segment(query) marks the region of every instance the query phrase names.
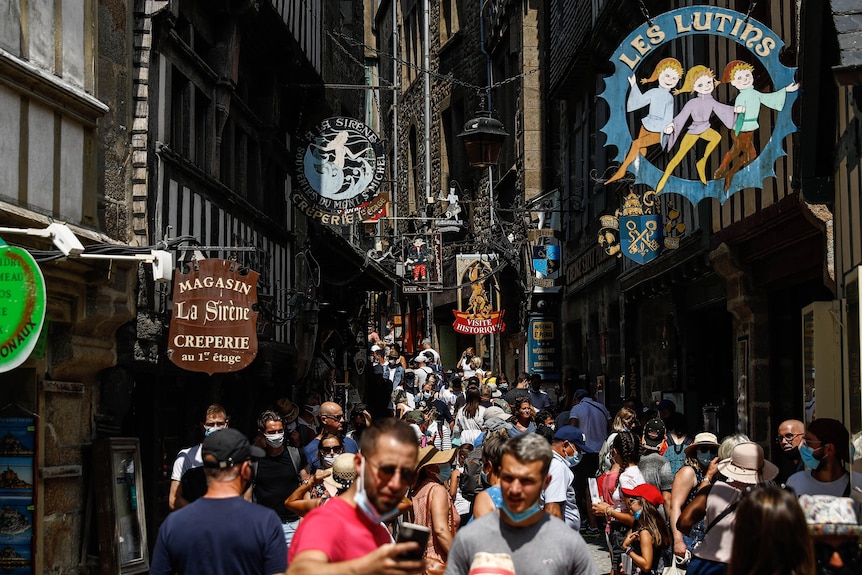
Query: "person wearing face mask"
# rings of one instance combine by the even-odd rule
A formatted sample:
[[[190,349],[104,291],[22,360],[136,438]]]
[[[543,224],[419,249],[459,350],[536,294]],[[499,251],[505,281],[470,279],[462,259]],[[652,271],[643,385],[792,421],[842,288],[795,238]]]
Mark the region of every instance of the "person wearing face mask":
[[[183,507],[203,495],[206,490],[206,479],[203,470],[202,443],[179,451],[172,469],[169,497],[169,509],[173,511]],[[229,419],[224,408],[218,404],[212,404],[207,408],[204,421],[200,423],[200,429],[206,437],[229,426]]]
[[[668,520],[674,475],[671,471],[670,464],[662,454],[662,448],[666,446],[666,431],[663,421],[658,418],[653,418],[647,424],[644,429],[642,441],[642,455],[637,464],[646,482],[660,490],[664,498],[664,503],[658,506],[658,510],[663,520]]]
[[[288,553],[291,575],[336,575],[413,574],[422,573],[423,561],[402,558],[402,553],[420,551],[420,546],[414,542],[393,544],[391,535],[381,521],[388,521],[399,513],[399,506],[414,480],[418,449],[414,432],[404,421],[388,418],[378,420],[365,430],[361,438],[361,454],[354,455],[354,466],[358,476],[347,490],[307,514],[303,519]]]
[[[417,477],[412,495],[414,523],[428,527],[431,532],[424,554],[426,565],[426,573],[442,573],[454,535],[460,523],[460,517],[449,494],[448,482],[452,471],[451,463],[455,456],[456,449],[441,451],[432,445],[419,448],[418,461],[416,469]]]
[[[302,517],[309,511],[323,504],[330,497],[336,495],[335,490],[324,481],[333,474],[333,466],[337,458],[345,452],[341,437],[335,434],[325,434],[321,440],[318,449],[318,458],[321,466],[308,481],[303,481],[300,485],[285,501],[285,507]]]
[[[675,556],[684,557],[702,540],[705,527],[702,520],[693,525],[688,535],[684,535],[677,527],[677,522],[684,507],[694,499],[700,489],[712,484],[716,479],[718,472],[717,464],[719,460],[717,456],[719,445],[717,438],[714,434],[707,432],[697,433],[692,443],[685,450],[686,457],[685,464],[674,476],[668,513],[671,531],[673,538],[672,549]]]
[[[765,459],[762,447],[755,442],[743,442],[734,447],[729,458],[721,460],[718,464],[718,471],[725,479],[701,488],[691,503],[686,506],[677,523],[677,528],[684,533],[689,533],[692,526],[703,519],[705,526],[703,540],[692,550],[692,558],[686,571],[687,575],[724,575],[727,571],[734,543],[734,528],[738,506],[745,494],[756,487],[771,484],[778,472],[777,467]]]
[[[576,532],[580,530],[581,520],[573,484],[574,476],[573,470],[580,461],[582,451],[586,446],[583,433],[580,429],[566,424],[554,433],[551,448],[553,452],[553,457],[550,464],[549,473],[551,480],[543,493],[544,508],[546,512],[565,521],[568,526]]]
[[[598,572],[589,549],[581,536],[558,518],[546,513],[539,505],[541,494],[551,479],[548,475],[553,452],[548,442],[537,434],[529,433],[511,439],[503,445],[500,476],[503,504],[498,513],[487,513],[458,531],[448,557],[446,575],[467,575],[478,555],[495,554],[510,557],[515,573],[541,573],[551,575],[593,574]]]
[[[165,575],[199,573],[229,573],[237,575],[283,575],[286,571],[286,559],[287,549],[278,516],[271,509],[245,501],[241,495],[253,478],[253,460],[264,457],[264,451],[258,447],[251,445],[244,435],[235,429],[225,429],[205,438],[202,445],[202,458],[208,485],[205,495],[187,506],[169,515],[160,527],[148,573],[156,575]]]
[[[383,376],[391,385],[393,391],[401,386],[405,371],[404,367],[402,367],[399,360],[401,355],[395,350],[393,349],[388,352],[386,365],[384,367],[383,372]]]
[[[777,462],[779,469],[779,474],[777,478],[777,483],[786,483],[789,476],[796,472],[804,470],[804,465],[799,454],[799,448],[802,443],[805,430],[804,422],[794,419],[781,421],[781,423],[778,427],[778,434],[776,437],[776,443],[780,448],[780,454],[781,456]]]
[[[284,502],[296,489],[300,483],[309,479],[306,457],[300,450],[285,443],[284,425],[281,417],[276,411],[266,410],[258,417],[258,435],[263,438],[265,455],[257,461],[254,480],[245,493],[246,498],[275,511],[281,520],[285,540],[289,548],[299,521],[299,516],[285,506]]]
[[[845,469],[846,463],[850,460],[849,433],[842,423],[834,419],[826,418],[818,418],[810,423],[804,434],[802,443],[799,447],[799,453],[802,461],[807,469],[791,475],[787,482],[787,487],[792,488],[797,495],[828,495],[847,498],[851,492],[851,474]],[[854,471],[852,485],[862,485],[862,475]]]
[[[345,436],[345,417],[343,408],[337,403],[333,402],[324,402],[320,407],[319,418],[321,422],[321,429],[319,434],[306,445],[303,449],[305,457],[308,462],[310,472],[312,473],[321,468],[318,456],[318,447],[323,436],[327,434],[335,434],[342,438],[344,451],[350,453],[356,453],[360,450],[357,444],[352,438]]]
[[[297,404],[301,406],[296,422],[300,438],[300,446],[306,446],[319,432],[319,425],[318,418],[320,407],[320,397],[315,392],[304,398],[302,397],[297,398]]]
[[[659,568],[661,553],[669,547],[672,538],[666,521],[659,511],[665,500],[664,496],[655,486],[646,483],[630,488],[621,488],[622,494],[634,520],[634,524],[623,541],[624,551],[624,564],[630,564],[622,571],[630,574],[655,575],[661,572]]]

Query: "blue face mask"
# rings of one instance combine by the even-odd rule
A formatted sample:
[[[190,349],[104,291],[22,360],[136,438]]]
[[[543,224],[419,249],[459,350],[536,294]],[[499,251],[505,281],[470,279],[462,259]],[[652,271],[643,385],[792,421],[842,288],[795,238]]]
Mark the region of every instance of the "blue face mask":
[[[571,468],[575,467],[580,463],[582,456],[580,450],[574,449],[574,455],[570,456],[566,455],[565,458],[567,465]]]
[[[438,477],[442,483],[448,481],[451,476],[452,472],[452,466],[449,464],[444,464],[440,465],[439,464],[439,468]]]
[[[205,436],[207,437],[211,435],[213,433],[221,429],[217,427],[212,426],[214,427],[205,428]]]
[[[806,468],[813,470],[817,470],[820,465],[822,460],[815,457],[814,452],[822,448],[813,449],[807,445],[803,444],[798,447],[800,456]]]
[[[484,471],[480,471],[480,477],[483,484],[484,485],[489,485],[489,482],[486,474]]]
[[[697,461],[705,468],[708,467],[711,462],[715,457],[712,452],[698,452],[696,456]]]
[[[356,479],[357,489],[354,496],[354,500],[358,508],[374,523],[379,523],[387,521],[398,515],[399,511],[397,506],[388,512],[380,514],[368,498],[364,485],[365,458],[362,456],[360,473]]]
[[[431,399],[432,393],[429,391],[423,391],[422,394],[422,398],[426,400]]]
[[[633,513],[633,518],[637,521],[641,517],[642,513],[642,509],[639,509]]]
[[[539,505],[538,499],[534,504],[523,511],[516,513],[509,510],[505,502],[503,504],[500,508],[511,521],[515,523],[520,523],[539,513],[543,512]]]

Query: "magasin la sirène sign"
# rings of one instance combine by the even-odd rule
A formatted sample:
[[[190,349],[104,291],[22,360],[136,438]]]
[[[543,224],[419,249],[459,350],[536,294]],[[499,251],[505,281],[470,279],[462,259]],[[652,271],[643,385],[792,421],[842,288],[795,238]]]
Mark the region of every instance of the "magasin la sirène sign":
[[[182,270],[175,275],[173,297],[173,315],[169,330],[168,355],[172,362],[184,369],[212,374],[237,371],[249,365],[257,355],[257,322],[258,312],[254,307],[257,303],[257,283],[260,273],[242,268],[234,261],[218,259],[202,259],[190,264],[187,271]]]

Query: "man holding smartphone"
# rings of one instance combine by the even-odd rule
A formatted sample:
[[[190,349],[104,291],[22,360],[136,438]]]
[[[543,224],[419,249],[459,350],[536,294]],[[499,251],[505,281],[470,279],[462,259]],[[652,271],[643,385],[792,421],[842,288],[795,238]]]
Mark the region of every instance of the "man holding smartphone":
[[[360,453],[353,459],[358,477],[347,491],[308,513],[300,523],[289,550],[289,575],[341,575],[345,573],[368,575],[387,573],[394,574],[418,574],[424,572],[424,562],[420,559],[403,559],[401,555],[423,551],[417,542],[393,543],[389,532],[382,523],[400,514],[399,506],[415,478],[418,449],[415,432],[405,421],[390,419],[378,420],[363,432],[360,444]]]

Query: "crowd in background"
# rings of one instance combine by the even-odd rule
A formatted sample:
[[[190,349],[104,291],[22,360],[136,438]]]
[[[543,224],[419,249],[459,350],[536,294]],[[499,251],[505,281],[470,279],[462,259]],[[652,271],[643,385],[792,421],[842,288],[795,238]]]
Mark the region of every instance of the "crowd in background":
[[[349,408],[312,395],[295,402],[285,398],[262,414],[253,443],[265,451],[244,496],[274,510],[280,518],[288,548],[302,518],[348,490],[365,467],[357,468],[363,435],[377,420],[389,417],[405,422],[414,433],[418,456],[409,476],[407,492],[385,515],[374,515],[394,537],[403,521],[426,526],[431,533],[422,555],[425,573],[458,572],[446,566],[460,530],[488,514],[501,514],[514,526],[538,513],[558,518],[578,538],[604,543],[611,557],[611,574],[656,574],[686,570],[690,575],[774,573],[861,573],[858,507],[851,497],[851,485],[862,486],[862,477],[851,478],[845,467],[850,460],[849,433],[839,421],[818,418],[807,427],[795,419],[780,423],[776,439],[782,459],[777,465],[765,459],[763,447],[740,433],[721,438],[706,430],[689,430],[687,418],[667,399],[646,407],[633,397],[613,415],[588,389],[557,389],[553,396],[543,389],[541,375],[521,373],[511,384],[505,374],[488,372],[472,347],[448,362],[426,340],[414,357],[406,358],[393,342],[370,335],[370,362],[390,402],[374,410],[362,402]],[[518,436],[542,437],[550,451],[545,481],[534,507],[513,514],[507,499],[512,494],[502,466],[507,447]],[[177,479],[179,500],[185,503],[182,471]],[[214,419],[226,419],[223,409]]]

